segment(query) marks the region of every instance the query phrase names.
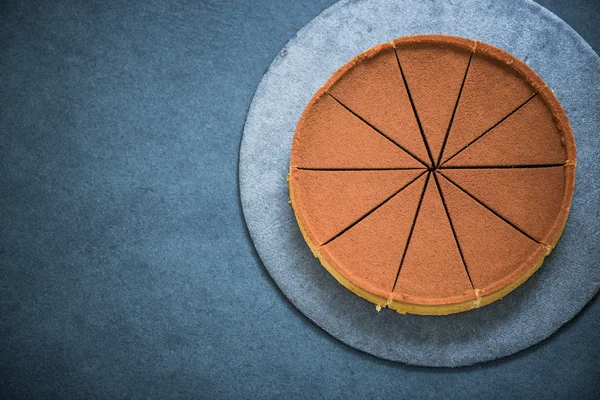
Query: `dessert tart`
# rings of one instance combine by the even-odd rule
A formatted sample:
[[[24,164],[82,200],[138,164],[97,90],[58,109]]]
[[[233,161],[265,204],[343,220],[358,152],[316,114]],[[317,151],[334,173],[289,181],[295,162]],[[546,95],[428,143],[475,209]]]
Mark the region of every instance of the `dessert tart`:
[[[311,99],[300,118],[293,140],[288,178],[291,203],[300,229],[310,249],[328,271],[348,289],[380,307],[388,307],[402,313],[441,315],[465,311],[494,302],[515,289],[536,271],[558,241],[567,220],[574,188],[576,154],[574,138],[566,115],[554,93],[532,69],[509,53],[482,42],[443,35],[416,35],[381,44],[361,54],[340,68]]]

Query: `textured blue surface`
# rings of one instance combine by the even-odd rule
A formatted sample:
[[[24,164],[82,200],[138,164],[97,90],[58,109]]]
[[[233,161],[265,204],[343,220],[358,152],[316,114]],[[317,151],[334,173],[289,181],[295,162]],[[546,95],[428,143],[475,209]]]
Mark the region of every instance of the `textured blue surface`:
[[[595,398],[600,391],[600,303],[596,301],[544,343],[508,358],[474,367],[449,370],[411,367],[379,360],[341,344],[311,323],[289,303],[270,279],[251,246],[239,205],[236,174],[239,143],[246,111],[265,69],[291,36],[333,1],[301,1],[282,3],[264,0],[251,2],[118,2],[2,2],[0,9],[0,398],[367,398],[489,398],[500,392],[509,397],[558,398]],[[598,3],[548,3],[598,51]]]

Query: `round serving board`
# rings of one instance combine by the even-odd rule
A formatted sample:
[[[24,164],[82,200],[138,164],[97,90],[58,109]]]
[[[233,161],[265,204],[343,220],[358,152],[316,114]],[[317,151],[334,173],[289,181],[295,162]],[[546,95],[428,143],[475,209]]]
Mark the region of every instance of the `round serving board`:
[[[372,1],[341,1],[323,12],[304,27],[287,44],[269,67],[257,89],[246,120],[240,153],[239,174],[241,199],[245,218],[257,251],[270,274],[286,296],[299,310],[330,334],[353,347],[381,358],[417,365],[454,367],[486,361],[513,354],[545,339],[578,313],[600,288],[600,269],[596,266],[600,253],[600,169],[597,163],[600,159],[600,58],[570,26],[534,2],[478,0],[456,2],[408,0],[376,0]],[[442,317],[400,315],[388,309],[377,312],[375,306],[341,286],[312,255],[301,234],[290,206],[286,177],[293,134],[300,115],[311,97],[333,72],[356,55],[378,44],[398,37],[422,33],[442,33],[483,41],[508,51],[531,66],[553,90],[567,112],[577,143],[578,159],[576,185],[571,212],[563,237],[540,270],[520,287],[500,301],[479,309]]]

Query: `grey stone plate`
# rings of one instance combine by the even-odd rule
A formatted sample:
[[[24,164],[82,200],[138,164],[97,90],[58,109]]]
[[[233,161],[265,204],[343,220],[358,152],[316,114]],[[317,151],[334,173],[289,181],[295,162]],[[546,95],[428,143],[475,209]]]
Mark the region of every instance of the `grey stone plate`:
[[[247,117],[241,147],[239,170],[241,199],[246,221],[256,248],[269,273],[290,301],[303,313],[330,334],[353,347],[381,358],[425,366],[463,366],[507,356],[533,345],[546,338],[579,312],[600,287],[600,173],[597,163],[600,159],[600,60],[593,50],[570,26],[532,1],[469,0],[465,1],[377,0],[372,1],[341,1],[323,12],[304,27],[286,45],[270,66],[257,89]],[[555,92],[569,116],[576,138],[579,158],[575,193],[571,213],[562,239],[539,271],[522,286],[502,300],[481,309],[444,317],[401,315],[386,309],[378,313],[372,304],[358,297],[337,283],[311,254],[300,233],[289,204],[286,179],[293,133],[301,112],[315,91],[341,66],[357,54],[377,44],[397,37],[420,33],[443,33],[481,40],[506,50],[530,65]]]

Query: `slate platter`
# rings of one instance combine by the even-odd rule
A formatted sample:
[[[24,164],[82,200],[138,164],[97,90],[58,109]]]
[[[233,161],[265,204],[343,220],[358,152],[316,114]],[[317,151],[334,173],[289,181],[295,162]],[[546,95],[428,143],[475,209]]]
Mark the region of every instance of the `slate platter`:
[[[285,295],[299,310],[327,332],[350,346],[381,358],[415,365],[455,367],[484,362],[516,353],[545,339],[578,313],[600,288],[600,169],[596,163],[600,158],[600,59],[587,43],[565,22],[532,1],[466,1],[376,0],[372,1],[341,1],[326,10],[306,25],[289,41],[269,67],[257,89],[247,116],[240,152],[239,179],[242,208],[253,242],[267,270]],[[336,282],[311,254],[301,235],[288,202],[286,176],[293,133],[301,112],[314,93],[334,71],[357,54],[377,44],[397,37],[420,33],[443,33],[484,41],[508,51],[531,66],[554,91],[569,116],[577,142],[578,158],[576,186],[571,213],[562,239],[539,271],[522,286],[502,300],[481,309],[444,317],[404,316],[386,309],[378,313],[372,304],[356,296]]]

